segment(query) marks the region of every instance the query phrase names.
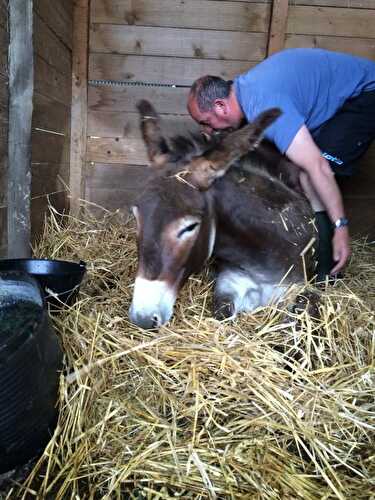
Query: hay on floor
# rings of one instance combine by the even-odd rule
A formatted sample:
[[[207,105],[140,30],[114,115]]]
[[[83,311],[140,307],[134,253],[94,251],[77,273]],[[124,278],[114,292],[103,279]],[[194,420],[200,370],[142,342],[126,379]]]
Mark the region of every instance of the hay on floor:
[[[81,288],[79,303],[52,318],[66,354],[64,372],[61,376],[59,424],[46,450],[26,480],[12,486],[7,498],[93,499],[98,498],[291,499],[370,498],[374,491],[375,365],[375,247],[364,241],[356,241],[351,263],[343,280],[321,292],[320,319],[313,319],[304,310],[294,314],[285,306],[268,307],[229,322],[219,322],[211,317],[211,286],[209,272],[191,278],[178,298],[172,323],[156,331],[145,331],[130,324],[127,315],[136,267],[135,235],[132,223],[119,222],[117,214],[108,214],[100,221],[88,215],[82,220],[65,216],[61,222],[52,212],[42,239],[35,249],[37,257],[87,261],[89,274]]]

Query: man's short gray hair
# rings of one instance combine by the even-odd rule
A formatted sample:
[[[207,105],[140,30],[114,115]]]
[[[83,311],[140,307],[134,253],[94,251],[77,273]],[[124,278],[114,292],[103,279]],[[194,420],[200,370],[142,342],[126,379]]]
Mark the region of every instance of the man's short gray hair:
[[[228,98],[230,93],[231,87],[233,82],[224,80],[220,77],[210,75],[206,75],[196,80],[192,85],[190,91],[190,95],[195,99],[199,109],[202,112],[210,111],[213,107],[215,100]]]

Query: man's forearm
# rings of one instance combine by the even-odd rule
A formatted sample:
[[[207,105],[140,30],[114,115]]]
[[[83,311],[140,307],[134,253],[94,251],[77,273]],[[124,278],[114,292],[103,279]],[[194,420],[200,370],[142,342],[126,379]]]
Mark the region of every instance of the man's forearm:
[[[344,217],[344,207],[342,197],[340,191],[333,174],[327,161],[322,156],[320,166],[310,170],[308,173],[311,183],[313,187],[333,222],[342,217]]]

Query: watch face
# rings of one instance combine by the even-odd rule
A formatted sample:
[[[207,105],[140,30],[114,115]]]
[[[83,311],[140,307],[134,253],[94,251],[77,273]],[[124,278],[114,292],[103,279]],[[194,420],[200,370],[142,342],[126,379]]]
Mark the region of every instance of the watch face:
[[[344,218],[339,218],[334,224],[335,227],[338,228],[349,225],[348,224],[348,219]]]

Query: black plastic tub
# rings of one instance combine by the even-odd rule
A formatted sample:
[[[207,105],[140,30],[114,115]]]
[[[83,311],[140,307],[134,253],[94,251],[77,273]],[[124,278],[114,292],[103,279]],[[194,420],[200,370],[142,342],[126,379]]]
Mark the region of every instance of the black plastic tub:
[[[65,304],[69,305],[73,304],[77,297],[81,283],[86,271],[86,263],[82,261],[77,263],[60,260],[36,259],[6,259],[0,261],[0,271],[19,271],[24,272],[35,278],[41,287],[46,301],[55,307],[60,307]]]
[[[50,324],[42,293],[37,282],[26,273],[12,272],[0,272],[0,473],[6,472],[25,463],[42,452],[53,433],[57,419],[57,407],[59,372],[62,367],[62,353],[58,339]]]

